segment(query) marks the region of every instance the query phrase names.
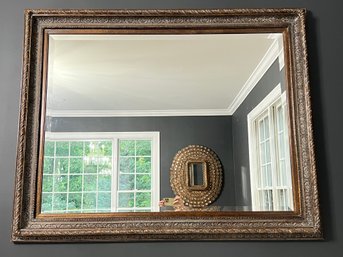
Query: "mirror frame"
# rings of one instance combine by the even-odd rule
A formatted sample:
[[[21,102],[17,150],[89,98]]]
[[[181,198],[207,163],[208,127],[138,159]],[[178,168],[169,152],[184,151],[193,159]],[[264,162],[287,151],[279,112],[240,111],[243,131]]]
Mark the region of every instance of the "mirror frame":
[[[216,153],[211,149],[202,145],[188,145],[177,152],[172,162],[170,170],[170,182],[171,188],[174,194],[180,196],[185,206],[190,207],[193,211],[197,209],[203,211],[210,209],[209,205],[217,199],[221,193],[223,186],[223,168],[220,160]],[[201,163],[203,169],[202,171],[205,184],[201,185],[195,185],[191,186],[190,180],[189,167],[191,163]]]
[[[14,201],[12,242],[69,242],[175,240],[313,240],[323,238],[320,219],[315,156],[314,152],[312,118],[305,32],[305,9],[213,9],[209,10],[25,10],[25,30],[22,81]],[[41,151],[43,142],[46,89],[46,74],[47,60],[44,56],[47,48],[47,36],[51,33],[80,33],[91,30],[95,33],[128,33],[159,33],[169,31],[166,33],[225,33],[278,32],[284,34],[286,78],[288,102],[291,162],[293,179],[294,211],[286,212],[253,212],[249,211],[223,212],[191,212],[125,213],[47,215],[39,214],[37,207],[37,199],[41,180],[39,176],[43,161]]]

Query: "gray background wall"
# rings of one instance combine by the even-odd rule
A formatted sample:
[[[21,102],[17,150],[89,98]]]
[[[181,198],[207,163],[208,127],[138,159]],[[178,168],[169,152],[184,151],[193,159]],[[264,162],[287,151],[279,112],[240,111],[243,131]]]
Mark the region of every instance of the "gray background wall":
[[[170,169],[172,161],[176,153],[181,149],[192,144],[204,145],[215,151],[222,163],[224,176],[223,190],[214,204],[222,206],[235,206],[235,192],[232,154],[232,131],[231,116],[220,116],[216,117],[117,117],[61,118],[51,118],[47,125],[52,132],[121,132],[144,131],[160,131],[160,172],[161,198],[174,196],[170,184]]]
[[[76,1],[66,0],[1,0],[0,5],[0,141],[0,256],[7,257],[71,256],[76,257],[107,256],[165,256],[227,256],[253,257],[292,256],[342,256],[343,246],[343,210],[342,199],[343,189],[342,184],[343,180],[342,163],[343,127],[342,102],[343,90],[341,77],[343,36],[342,29],[343,20],[342,9],[343,5],[341,0],[314,1],[304,0],[219,0],[215,1],[207,0],[184,0],[180,1],[142,0],[80,0]],[[317,158],[321,206],[326,240],[321,242],[176,242],[85,244],[49,244],[13,245],[10,240],[14,175],[15,165],[18,111],[23,31],[23,8],[225,8],[279,7],[305,7],[310,11],[307,20],[309,59],[313,107],[314,131]]]

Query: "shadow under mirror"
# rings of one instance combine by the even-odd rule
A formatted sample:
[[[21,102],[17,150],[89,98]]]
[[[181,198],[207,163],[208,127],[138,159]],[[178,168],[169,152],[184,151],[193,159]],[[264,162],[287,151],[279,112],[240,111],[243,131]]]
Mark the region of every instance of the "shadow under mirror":
[[[288,128],[289,124],[286,91],[287,85],[283,39],[283,33],[210,34],[154,34],[150,35],[58,34],[48,35],[48,51],[45,107],[44,159],[41,176],[39,211],[43,214],[70,213],[186,211],[203,210],[242,211],[290,211],[294,210]],[[180,150],[191,145],[204,146],[214,152],[220,161],[222,172],[220,194],[205,206],[195,208],[185,202],[181,195],[176,195],[171,186],[170,170],[174,158]],[[180,176],[188,181],[187,188],[193,195],[213,188],[212,162],[199,161],[194,157],[184,161],[186,172],[181,171]],[[167,205],[164,199],[171,199]]]

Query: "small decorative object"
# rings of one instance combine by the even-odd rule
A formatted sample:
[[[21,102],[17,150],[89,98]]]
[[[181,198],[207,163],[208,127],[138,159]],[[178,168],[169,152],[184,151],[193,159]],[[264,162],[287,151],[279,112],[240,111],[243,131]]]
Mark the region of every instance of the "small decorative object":
[[[197,145],[189,145],[178,152],[173,160],[170,171],[170,178],[171,186],[175,194],[180,196],[186,206],[194,208],[202,208],[212,203],[220,194],[222,187],[222,168],[221,163],[217,155],[208,147]]]

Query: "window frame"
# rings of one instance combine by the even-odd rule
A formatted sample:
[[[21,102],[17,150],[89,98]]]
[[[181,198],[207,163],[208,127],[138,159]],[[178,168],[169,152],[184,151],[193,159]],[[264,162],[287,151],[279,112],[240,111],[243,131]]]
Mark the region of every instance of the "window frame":
[[[112,140],[112,166],[111,199],[111,212],[117,212],[118,206],[117,207],[118,186],[119,172],[118,174],[119,158],[119,140],[152,140],[151,159],[152,157],[151,166],[151,212],[159,211],[160,189],[160,131],[150,131],[148,132],[45,132],[45,140],[64,141],[74,141],[81,140],[85,141],[100,140]],[[141,209],[147,209],[146,207]]]
[[[278,140],[274,137],[278,134],[275,114],[272,108],[277,108],[279,105],[285,107],[286,103],[286,91],[282,92],[280,83],[247,115],[248,133],[249,155],[250,181],[252,205],[252,211],[276,211],[280,210],[280,204],[278,198],[276,198],[276,190],[284,189],[288,190],[289,197],[288,206],[292,208],[288,211],[294,210],[293,198],[294,199],[292,187],[291,174],[287,175],[287,185],[278,186],[276,179],[276,171],[280,174],[279,167],[279,151]],[[272,124],[269,128],[271,163],[272,184],[268,189],[263,184],[260,189],[262,191],[271,189],[273,198],[272,197],[273,205],[270,210],[261,209],[261,203],[259,199],[259,185],[258,185],[260,169],[260,155],[258,145],[260,143],[257,126],[257,123],[267,115],[269,118],[269,125]],[[290,162],[290,155],[289,148],[286,143],[285,154],[286,170],[291,171]],[[284,127],[284,136],[287,137],[287,122]],[[287,138],[284,139],[287,143]]]

